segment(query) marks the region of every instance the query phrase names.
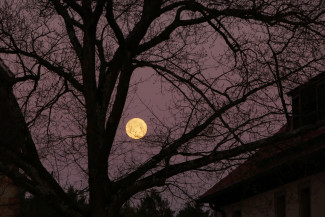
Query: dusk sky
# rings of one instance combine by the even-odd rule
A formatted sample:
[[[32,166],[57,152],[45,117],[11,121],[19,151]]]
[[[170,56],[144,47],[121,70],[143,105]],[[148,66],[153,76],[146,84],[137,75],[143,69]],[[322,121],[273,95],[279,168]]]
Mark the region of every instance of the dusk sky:
[[[5,1],[0,4],[0,57],[13,73],[13,78],[5,67],[0,75],[2,108],[8,114],[0,114],[0,123],[13,123],[0,125],[4,147],[19,147],[19,151],[2,149],[3,157],[20,170],[10,172],[3,166],[0,154],[0,171],[6,174],[28,192],[45,201],[55,199],[52,205],[63,215],[71,217],[118,217],[123,205],[133,198],[139,198],[152,189],[159,189],[171,201],[173,209],[178,209],[182,203],[195,199],[258,149],[269,144],[269,137],[280,140],[276,132],[286,123],[291,123],[291,99],[286,95],[289,91],[325,70],[325,49],[324,2],[305,0],[294,1],[288,0],[241,0],[237,1],[215,0],[208,1],[198,0],[80,0],[21,0]],[[148,132],[142,139],[132,139],[126,135],[125,124],[132,118],[142,118],[147,124]],[[78,207],[65,195],[69,185],[84,191],[89,203],[85,208]]]

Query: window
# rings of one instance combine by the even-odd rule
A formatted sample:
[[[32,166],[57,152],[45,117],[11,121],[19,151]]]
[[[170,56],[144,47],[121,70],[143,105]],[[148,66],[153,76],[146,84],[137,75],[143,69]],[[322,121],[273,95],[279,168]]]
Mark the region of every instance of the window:
[[[316,88],[313,86],[305,88],[301,94],[301,105],[302,111],[301,109],[302,115],[301,113],[302,119],[302,123],[303,125],[315,123],[317,120],[317,95]]]
[[[286,197],[284,193],[277,193],[275,196],[275,211],[276,217],[286,217]]]
[[[300,109],[301,111],[300,101],[300,97],[298,96],[293,98],[292,99],[292,105],[293,121],[293,125],[294,129],[298,128],[301,124],[301,119],[300,115],[301,113]]]
[[[318,111],[320,120],[321,120],[325,119],[325,83],[321,84],[318,87],[317,98],[318,96]]]
[[[312,124],[320,120],[325,119],[325,83],[323,82],[318,84],[310,85],[305,86],[301,91],[292,97],[292,105],[293,121],[293,125],[294,129],[307,124]]]
[[[241,217],[242,215],[241,214],[241,210],[237,210],[233,212],[232,217]]]
[[[300,217],[310,217],[311,215],[311,209],[310,192],[310,188],[308,187],[304,187],[299,190],[299,201]]]

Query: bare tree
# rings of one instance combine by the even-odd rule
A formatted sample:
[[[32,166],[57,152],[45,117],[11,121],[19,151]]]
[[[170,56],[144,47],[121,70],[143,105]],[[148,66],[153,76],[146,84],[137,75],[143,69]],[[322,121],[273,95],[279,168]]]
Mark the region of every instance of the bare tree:
[[[285,93],[293,86],[324,70],[325,7],[322,0],[237,0],[95,0],[16,0],[2,2],[0,10],[0,49],[1,57],[11,70],[2,67],[0,77],[0,141],[0,171],[13,179],[15,183],[34,195],[46,200],[65,216],[116,217],[122,204],[138,193],[154,187],[165,186],[180,187],[177,177],[190,171],[222,170],[227,168],[230,159],[235,161],[257,148],[300,133],[304,129],[264,139],[274,132],[280,124],[289,119],[290,111]],[[148,107],[152,114],[151,127],[157,129],[138,143],[141,147],[142,159],[126,151],[130,142],[119,140],[117,136],[126,103],[132,93],[132,78],[141,68],[150,68],[162,89],[173,94],[169,106],[169,118],[163,119]],[[68,197],[64,190],[64,178],[72,167],[88,180],[85,190],[89,192],[89,209],[81,208]]]

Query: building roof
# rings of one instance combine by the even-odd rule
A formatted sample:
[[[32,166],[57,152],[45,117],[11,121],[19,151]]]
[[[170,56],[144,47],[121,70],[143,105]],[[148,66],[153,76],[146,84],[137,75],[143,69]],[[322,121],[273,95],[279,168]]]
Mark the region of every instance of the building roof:
[[[259,149],[254,155],[239,166],[222,179],[209,190],[199,197],[198,202],[205,203],[214,203],[218,206],[222,206],[240,201],[241,200],[266,191],[276,187],[298,179],[305,176],[310,175],[325,169],[325,125],[316,130],[309,132],[288,140]],[[280,129],[278,133],[282,133],[286,132],[287,127],[285,126]]]
[[[293,89],[286,94],[289,96],[293,96],[295,95],[305,88],[309,86],[319,85],[317,84],[322,83],[324,83],[325,79],[325,72],[323,72],[321,73],[316,76],[312,78],[307,82],[304,84],[300,85],[297,87]]]
[[[14,75],[9,68],[3,61],[0,57],[0,69],[6,72],[7,72],[10,77],[14,77]]]
[[[9,68],[3,61],[0,57],[0,84],[3,85],[11,85],[13,84],[13,80],[15,76],[14,75]]]

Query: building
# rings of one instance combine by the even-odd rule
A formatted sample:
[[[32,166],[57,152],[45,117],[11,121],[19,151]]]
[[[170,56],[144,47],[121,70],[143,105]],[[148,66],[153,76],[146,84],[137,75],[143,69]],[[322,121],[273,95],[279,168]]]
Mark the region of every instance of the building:
[[[325,116],[325,73],[321,73],[307,83],[292,90],[288,94],[292,99],[292,106],[293,116],[291,126],[283,126],[278,133],[295,130],[308,124],[318,123],[319,127],[315,130],[307,132],[293,138],[260,149],[251,157],[242,164],[236,168],[205,193],[199,197],[198,202],[203,203],[209,203],[211,207],[215,210],[218,217],[300,217],[325,217],[325,128],[324,124]]]
[[[19,216],[20,211],[19,206],[20,208],[20,191],[19,189],[10,178],[0,173],[0,217],[15,217]],[[0,58],[0,102],[1,100],[0,107],[0,112],[3,114],[0,114],[0,122],[2,122],[0,125],[0,137],[1,141],[11,139],[15,137],[15,133],[10,133],[16,130],[11,122],[4,119],[9,116],[8,112],[8,108],[4,102],[6,100],[8,100],[8,88],[5,84],[7,80],[13,78],[13,74],[12,74],[7,66],[3,63]],[[12,138],[7,136],[8,134],[13,136]],[[2,142],[0,145],[5,145]],[[11,143],[12,139],[8,142]]]
[[[14,184],[12,180],[6,176],[2,175],[0,175],[0,217],[15,217],[19,216],[20,211],[19,206],[20,208],[20,193],[19,188],[15,185]]]

